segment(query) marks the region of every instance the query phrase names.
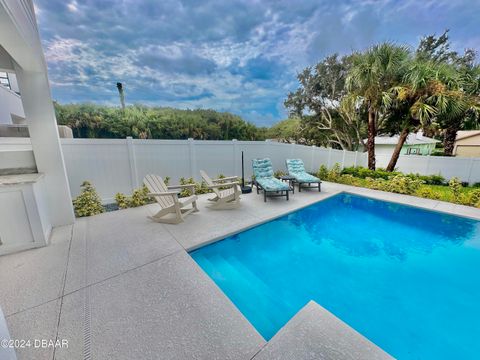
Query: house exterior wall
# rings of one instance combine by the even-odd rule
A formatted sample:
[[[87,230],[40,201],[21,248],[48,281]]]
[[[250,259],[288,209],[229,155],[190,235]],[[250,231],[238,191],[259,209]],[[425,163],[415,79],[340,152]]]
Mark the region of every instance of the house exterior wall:
[[[47,68],[37,26],[33,2],[32,0],[0,0],[0,46],[9,56],[12,69],[6,69],[15,73],[21,95],[21,99],[30,136],[30,140],[34,155],[38,172],[44,174],[43,182],[44,186],[42,191],[45,200],[43,209],[45,218],[51,226],[60,226],[74,223],[74,215],[71,196],[63,157],[48,79]],[[8,66],[8,62],[3,66]]]
[[[21,97],[13,91],[4,86],[0,85],[0,124],[13,124],[12,115],[17,119],[24,119],[25,117],[24,111],[21,99]],[[18,87],[15,77],[15,85]]]
[[[382,155],[386,155],[391,156],[392,152],[393,153],[395,146],[393,145],[377,145],[379,144],[375,145],[375,154]]]
[[[20,90],[19,89],[17,78],[15,73],[11,73],[9,72],[8,74],[10,85],[11,90],[17,93],[19,93]]]
[[[435,143],[431,143],[427,144],[409,145],[403,145],[401,154],[404,155],[408,155],[412,154],[413,149],[417,149],[418,153],[415,155],[430,155],[432,151],[433,151],[435,147]]]
[[[466,138],[460,139],[455,142],[454,151],[454,156],[475,157],[480,157],[480,134],[472,136]]]
[[[430,155],[435,147],[435,142],[430,144],[408,145],[404,145],[401,151],[401,155],[412,155],[412,149],[417,149],[417,155]],[[392,144],[377,144],[375,147],[375,151],[376,155],[388,156],[392,155],[396,145]]]
[[[456,149],[455,156],[468,157],[480,157],[480,146],[479,146],[478,146],[459,145]]]

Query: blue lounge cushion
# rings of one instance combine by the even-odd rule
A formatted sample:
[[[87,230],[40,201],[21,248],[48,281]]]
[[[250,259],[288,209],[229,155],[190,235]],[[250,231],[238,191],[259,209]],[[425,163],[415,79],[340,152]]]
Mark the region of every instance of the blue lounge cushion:
[[[266,191],[278,191],[289,190],[290,188],[288,184],[274,177],[273,167],[270,158],[265,158],[263,159],[253,159],[252,163],[253,167],[253,172],[255,177],[255,181]]]
[[[254,159],[252,160],[253,170],[254,175],[256,179],[273,177],[274,175],[272,164],[270,159],[269,158],[265,158],[263,159]]]
[[[256,179],[256,180],[265,191],[279,191],[288,190],[290,189],[288,184],[280,180],[273,177],[268,177],[270,178],[260,178]]]
[[[300,183],[312,183],[321,182],[320,179],[306,172],[303,161],[300,159],[287,159],[286,162],[287,168],[289,175],[295,177],[296,181]]]

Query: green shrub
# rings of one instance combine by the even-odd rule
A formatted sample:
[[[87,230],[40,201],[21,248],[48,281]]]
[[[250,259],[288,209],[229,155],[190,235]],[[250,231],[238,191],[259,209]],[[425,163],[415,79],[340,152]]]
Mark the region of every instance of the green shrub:
[[[470,192],[468,198],[468,205],[478,207],[480,207],[480,189],[477,189]]]
[[[116,195],[115,193],[115,198],[117,205],[119,209],[125,209],[129,207],[129,200],[127,196],[125,194],[121,193],[117,193]]]
[[[375,170],[371,170],[367,168],[361,167],[347,167],[342,170],[342,174],[346,174],[351,175],[355,177],[364,179],[368,178],[377,179],[382,179],[387,180],[391,177],[400,174],[399,172],[389,172],[381,168]]]
[[[274,177],[279,178],[283,176],[286,176],[287,174],[286,172],[279,170],[278,170],[274,172]]]
[[[119,209],[124,209],[132,207],[137,207],[145,205],[154,202],[153,198],[148,196],[149,190],[144,184],[142,187],[135,189],[130,197],[122,193],[116,193],[115,198],[116,202]]]
[[[346,185],[357,186],[361,185],[358,179],[352,175],[348,174],[343,174],[338,178],[338,182]]]
[[[439,192],[435,191],[429,187],[420,187],[415,194],[415,195],[420,197],[427,198],[431,199],[438,200],[441,198],[441,194]]]
[[[417,179],[422,180],[425,184],[430,185],[445,185],[445,178],[440,175],[423,175],[410,173],[410,174],[405,175],[413,179]]]
[[[401,194],[406,194],[411,195],[415,193],[420,187],[423,183],[423,181],[418,179],[413,179],[407,176],[399,174],[390,179],[391,180],[386,181],[386,185],[385,190],[388,191]]]
[[[457,177],[453,177],[449,182],[449,187],[452,193],[453,199],[455,203],[459,203],[461,199],[461,193],[462,185],[460,181]]]
[[[105,212],[104,208],[101,203],[101,200],[97,193],[95,189],[89,181],[84,181],[81,186],[81,194],[73,200],[73,204],[76,216],[81,217],[96,215]]]
[[[430,155],[431,156],[451,156],[453,155],[449,155],[445,154],[444,150],[443,149],[439,149],[437,150],[433,150]]]
[[[132,207],[137,207],[145,205],[152,202],[152,200],[148,195],[149,191],[147,187],[144,184],[143,186],[134,190],[129,200],[129,206]]]
[[[340,178],[341,174],[341,169],[340,164],[336,163],[335,164],[328,172],[327,175],[327,180],[330,181],[335,182]]]
[[[419,189],[422,184],[422,180],[415,179],[399,174],[387,180],[380,178],[375,179],[373,178],[366,178],[366,187],[373,189],[380,190],[397,193],[410,195],[415,193]]]
[[[445,179],[443,176],[439,175],[432,175],[428,176],[424,176],[420,178],[424,181],[425,181],[426,184],[433,185],[445,185],[446,183]]]
[[[181,177],[179,181],[180,185],[195,184],[193,178],[187,178]],[[179,196],[182,197],[187,197],[192,195],[192,190],[191,192],[190,188],[184,188],[180,191]]]
[[[165,185],[167,185],[168,186],[170,181],[170,177],[168,176],[166,176],[164,180]]]
[[[377,179],[376,179],[368,177],[366,178],[365,179],[366,183],[365,184],[367,188],[378,190],[383,190],[387,191],[386,188],[386,180],[382,179],[383,178]]]
[[[327,180],[328,174],[328,169],[325,165],[321,165],[317,173],[316,172],[316,176],[322,180]]]
[[[196,183],[195,186],[195,193],[198,194],[205,194],[211,192],[212,190],[208,188],[208,186],[206,182],[202,180],[200,183]]]

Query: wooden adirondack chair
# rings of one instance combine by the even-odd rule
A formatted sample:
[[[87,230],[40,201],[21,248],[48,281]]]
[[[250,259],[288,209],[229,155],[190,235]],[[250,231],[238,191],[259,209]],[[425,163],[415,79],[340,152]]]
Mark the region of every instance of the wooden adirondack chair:
[[[197,196],[194,194],[196,185],[192,184],[171,186],[167,186],[161,177],[156,175],[147,175],[144,179],[144,183],[150,192],[148,196],[152,196],[160,207],[160,210],[154,215],[149,217],[154,221],[162,223],[177,224],[184,221],[185,216],[193,212],[199,211],[196,204]],[[178,196],[178,192],[169,190],[174,189],[181,189],[183,188],[190,188],[193,195],[188,197],[180,198]],[[187,208],[185,207],[191,204],[192,208]]]
[[[216,196],[213,198],[207,199],[213,203],[209,207],[213,209],[230,209],[237,208],[240,204],[240,193],[241,193],[238,182],[238,178],[239,177],[235,176],[212,180],[204,170],[200,170],[200,174],[209,187],[213,191]]]

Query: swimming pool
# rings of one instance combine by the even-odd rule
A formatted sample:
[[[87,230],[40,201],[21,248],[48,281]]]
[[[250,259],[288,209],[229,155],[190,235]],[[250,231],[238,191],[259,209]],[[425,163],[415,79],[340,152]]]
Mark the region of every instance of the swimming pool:
[[[267,341],[293,316],[312,299],[395,357],[402,359],[479,359],[480,348],[480,222],[473,220],[343,193],[277,219],[191,252],[193,258],[216,283]]]

